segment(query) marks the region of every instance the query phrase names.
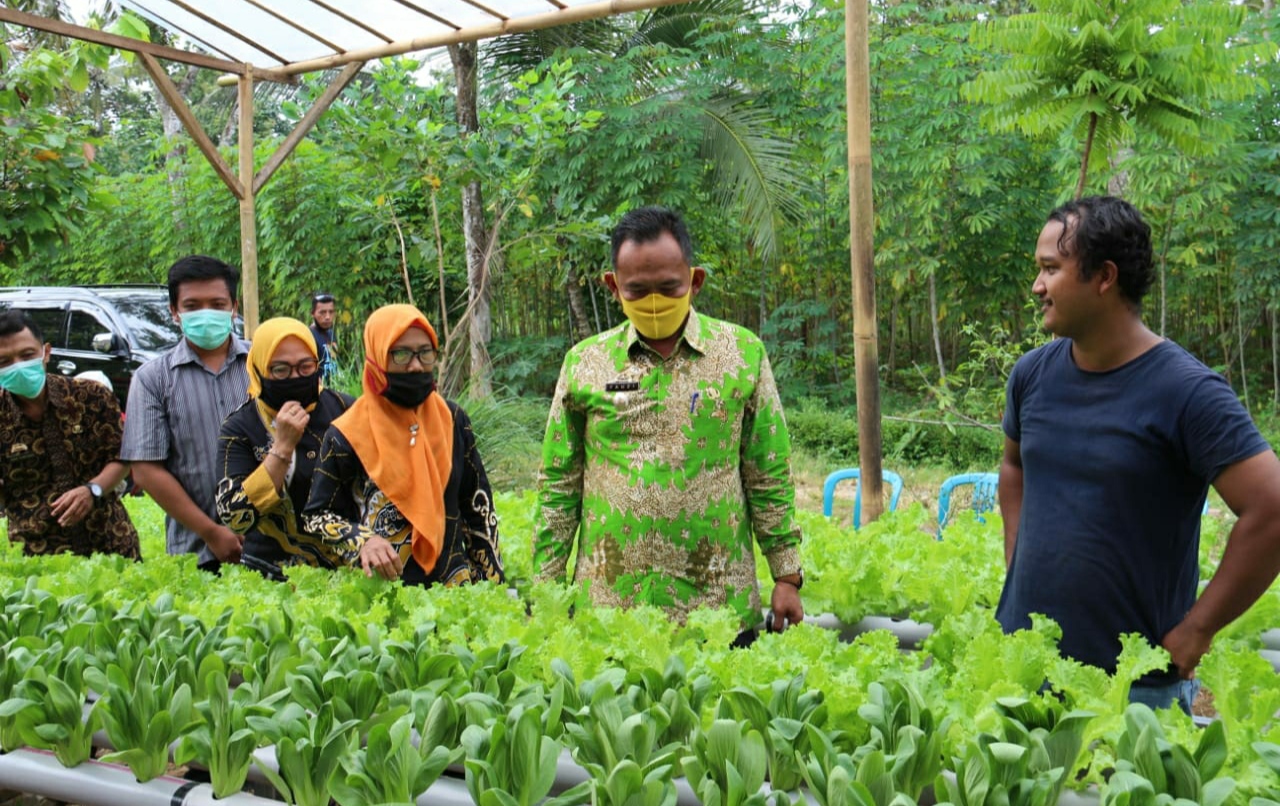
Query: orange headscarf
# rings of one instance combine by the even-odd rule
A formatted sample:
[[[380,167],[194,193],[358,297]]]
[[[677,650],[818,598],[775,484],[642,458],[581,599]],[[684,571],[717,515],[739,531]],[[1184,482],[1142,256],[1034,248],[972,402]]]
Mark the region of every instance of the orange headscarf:
[[[407,409],[390,402],[382,394],[386,388],[390,347],[412,326],[426,331],[433,346],[438,349],[438,337],[426,317],[413,305],[395,304],[377,309],[367,320],[364,331],[365,358],[362,396],[332,424],[347,438],[376,487],[388,497],[412,526],[411,555],[428,574],[437,563],[443,543],[445,525],[444,492],[452,469],[453,417],[442,396],[433,392],[417,409]],[[416,444],[410,445],[413,425],[417,425]]]

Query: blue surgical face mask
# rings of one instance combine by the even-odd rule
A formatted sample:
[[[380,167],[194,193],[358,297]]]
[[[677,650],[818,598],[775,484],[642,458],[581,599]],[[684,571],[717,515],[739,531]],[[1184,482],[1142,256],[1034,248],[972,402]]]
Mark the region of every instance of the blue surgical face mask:
[[[38,397],[44,388],[46,380],[46,373],[43,356],[15,363],[0,370],[0,387],[20,397],[31,399]]]
[[[179,319],[183,333],[191,342],[201,349],[212,350],[222,346],[226,342],[232,331],[232,312],[210,309],[202,309],[179,313]]]

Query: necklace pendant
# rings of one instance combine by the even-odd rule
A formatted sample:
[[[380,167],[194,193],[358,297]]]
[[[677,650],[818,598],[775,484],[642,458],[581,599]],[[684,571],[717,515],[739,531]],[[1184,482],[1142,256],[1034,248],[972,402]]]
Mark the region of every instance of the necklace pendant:
[[[409,427],[409,432],[411,437],[409,445],[412,447],[416,445],[416,438],[419,428],[419,424],[414,424]]]

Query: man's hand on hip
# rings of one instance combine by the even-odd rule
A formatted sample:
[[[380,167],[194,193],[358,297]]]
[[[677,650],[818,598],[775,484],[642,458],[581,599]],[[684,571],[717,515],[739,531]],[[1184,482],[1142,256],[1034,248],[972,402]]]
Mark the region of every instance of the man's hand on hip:
[[[1212,633],[1207,633],[1184,620],[1163,637],[1161,644],[1170,654],[1172,662],[1181,678],[1190,679],[1195,678],[1195,671],[1202,657],[1210,648],[1213,637]]]

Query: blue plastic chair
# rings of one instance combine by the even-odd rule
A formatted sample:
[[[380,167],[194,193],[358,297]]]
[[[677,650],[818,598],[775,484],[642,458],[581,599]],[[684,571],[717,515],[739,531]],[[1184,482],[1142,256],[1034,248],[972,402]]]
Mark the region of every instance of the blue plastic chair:
[[[825,480],[823,494],[823,514],[829,518],[833,512],[834,491],[839,482],[851,479],[855,480],[855,498],[853,510],[853,524],[854,530],[860,528],[861,491],[860,476],[860,468],[847,468],[832,472]],[[902,479],[897,473],[887,470],[882,470],[883,481],[890,484],[892,489],[888,511],[894,511],[898,503],[903,485]]]
[[[957,487],[968,484],[973,485],[972,509],[977,513],[979,521],[983,522],[982,513],[994,510],[997,504],[997,498],[999,475],[995,473],[966,473],[952,476],[944,481],[940,489],[938,504],[938,533],[939,539],[948,518],[952,493]]]

